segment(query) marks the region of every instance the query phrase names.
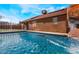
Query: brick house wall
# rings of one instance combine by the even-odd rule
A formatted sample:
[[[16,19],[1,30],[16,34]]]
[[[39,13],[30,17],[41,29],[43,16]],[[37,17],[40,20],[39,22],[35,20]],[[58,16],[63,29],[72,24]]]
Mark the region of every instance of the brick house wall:
[[[78,27],[76,26],[79,26],[79,4],[73,4],[75,5],[71,5],[68,9],[69,20],[69,24],[70,30],[73,30]]]
[[[27,26],[27,30],[41,31],[53,32],[64,33],[68,33],[69,32],[69,28],[67,18],[67,9],[64,9],[60,10],[53,12],[41,15],[31,18],[22,22],[22,24],[23,22],[25,26],[26,25]],[[53,19],[57,19],[58,20],[53,20]],[[55,22],[56,22],[56,23],[55,24]]]
[[[66,14],[64,15],[56,16],[58,19],[57,24],[54,24],[52,20],[53,17],[48,18],[40,19],[33,21],[29,22],[29,30],[43,31],[51,32],[55,32],[66,33],[67,31],[68,26],[67,25],[67,19]]]
[[[79,4],[74,4],[76,5],[71,5],[68,9],[69,13],[68,11],[70,17],[72,17],[72,16],[77,18],[78,17],[79,19]]]

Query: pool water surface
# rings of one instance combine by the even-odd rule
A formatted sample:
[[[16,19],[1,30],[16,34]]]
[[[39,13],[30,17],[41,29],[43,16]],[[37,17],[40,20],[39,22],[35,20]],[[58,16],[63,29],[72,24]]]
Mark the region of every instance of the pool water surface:
[[[79,41],[77,40],[72,39],[67,37],[67,36],[54,35],[48,34],[37,33],[29,32],[18,32],[14,33],[1,33],[0,36],[0,54],[68,54],[75,53],[79,53]]]

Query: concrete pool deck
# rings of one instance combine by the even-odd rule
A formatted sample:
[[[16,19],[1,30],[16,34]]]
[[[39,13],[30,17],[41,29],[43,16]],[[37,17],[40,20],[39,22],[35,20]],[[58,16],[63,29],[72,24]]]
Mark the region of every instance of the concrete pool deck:
[[[48,34],[52,34],[59,35],[66,36],[74,38],[79,38],[79,29],[74,30],[69,32],[70,33],[62,33],[52,32],[40,31],[28,30],[20,30],[12,29],[14,30],[8,29],[6,30],[0,30],[0,33],[4,33],[11,32],[18,32],[22,31],[31,32],[41,33]]]
[[[76,29],[72,30],[68,33],[69,37],[76,38],[74,39],[79,39],[79,29]]]
[[[51,32],[39,31],[27,30],[30,32],[34,32],[43,33],[50,34],[54,34],[64,36],[70,37],[74,39],[79,39],[79,29],[74,29],[76,30],[71,31],[68,33],[63,33]]]
[[[77,39],[78,41],[79,37],[79,29],[77,30],[71,31],[68,33],[63,33],[51,32],[40,31],[28,30],[4,30],[0,31],[0,35],[2,33],[11,33],[22,32],[22,31],[25,32],[25,31],[28,32],[33,32],[38,33],[49,34],[56,35],[65,36],[69,37],[73,39]]]
[[[28,30],[0,30],[0,33],[11,32],[17,32],[22,31],[33,32],[41,33],[50,34],[60,35],[67,36],[69,34],[65,33],[61,33],[51,32],[40,31]]]
[[[50,34],[61,35],[68,36],[68,34],[67,33],[63,33],[51,32],[39,31],[27,30],[26,31],[30,32],[34,32],[41,33]]]
[[[0,30],[0,33],[11,32],[16,32],[25,31],[27,30],[20,30],[12,29],[14,30],[8,29],[6,30]]]
[[[26,32],[24,31],[28,32],[32,32],[41,33],[48,34],[57,35],[70,37],[74,39],[79,39],[79,28],[78,30],[72,31],[68,33],[63,33],[51,32],[40,31],[28,30],[3,30],[1,31],[0,29],[0,34],[3,33],[10,33],[19,32],[23,32],[21,31]]]

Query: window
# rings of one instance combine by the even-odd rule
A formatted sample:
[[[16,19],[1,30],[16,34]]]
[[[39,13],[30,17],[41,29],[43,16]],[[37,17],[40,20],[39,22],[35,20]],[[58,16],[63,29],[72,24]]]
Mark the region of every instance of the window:
[[[76,28],[79,28],[79,24],[76,24]]]
[[[58,24],[58,17],[54,17],[53,19],[52,17],[52,21],[54,24]]]
[[[36,23],[36,21],[33,21],[33,23]]]

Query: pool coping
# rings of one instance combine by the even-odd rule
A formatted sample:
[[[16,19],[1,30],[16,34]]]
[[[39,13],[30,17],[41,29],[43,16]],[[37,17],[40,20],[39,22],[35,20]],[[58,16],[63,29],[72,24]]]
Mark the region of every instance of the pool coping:
[[[68,34],[67,33],[63,33],[51,32],[41,31],[37,31],[29,30],[25,30],[28,32],[34,32],[47,34],[53,34],[57,35],[68,36]]]
[[[33,32],[40,33],[49,34],[60,35],[65,36],[69,36],[68,33],[63,33],[51,32],[41,31],[29,30],[11,30],[7,31],[1,31],[0,34],[3,33],[9,33],[22,32],[26,32],[24,31],[29,32]]]

